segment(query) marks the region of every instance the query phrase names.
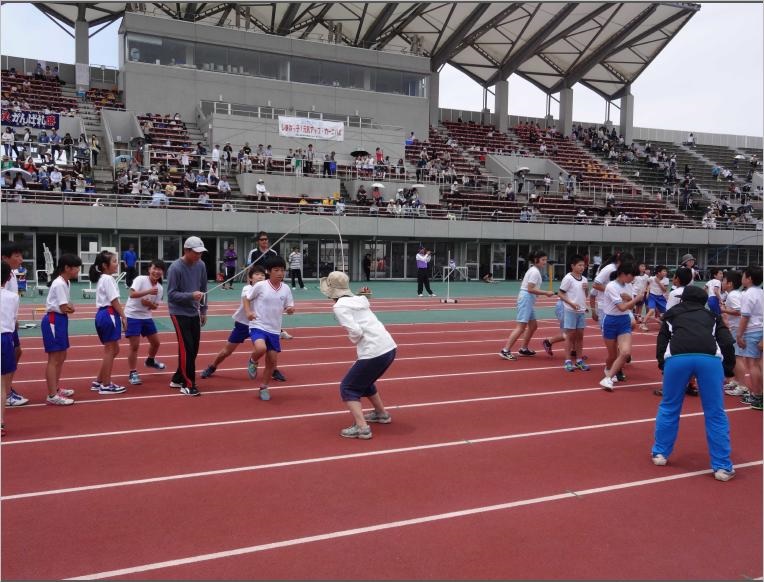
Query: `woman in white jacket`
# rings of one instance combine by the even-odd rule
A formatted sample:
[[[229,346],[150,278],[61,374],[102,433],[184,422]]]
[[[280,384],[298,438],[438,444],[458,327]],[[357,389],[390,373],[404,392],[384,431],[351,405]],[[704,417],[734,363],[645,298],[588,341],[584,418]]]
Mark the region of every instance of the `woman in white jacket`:
[[[320,280],[320,291],[335,302],[333,309],[336,319],[348,332],[350,341],[357,346],[357,360],[340,383],[340,395],[353,416],[354,424],[340,431],[342,437],[368,440],[372,438],[372,432],[368,423],[389,424],[392,418],[385,409],[376,387],[375,383],[387,370],[395,359],[397,346],[389,333],[371,310],[368,299],[363,296],[354,296],[350,290],[348,277],[344,272],[335,271]],[[375,407],[372,412],[364,414],[361,405],[361,397],[367,397]]]

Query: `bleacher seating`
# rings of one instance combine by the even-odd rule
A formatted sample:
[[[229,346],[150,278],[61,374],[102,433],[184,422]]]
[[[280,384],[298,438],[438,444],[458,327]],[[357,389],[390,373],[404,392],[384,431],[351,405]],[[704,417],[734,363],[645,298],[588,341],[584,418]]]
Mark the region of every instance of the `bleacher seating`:
[[[116,89],[110,90],[95,88],[90,88],[86,94],[87,98],[99,112],[104,107],[115,109],[125,110],[124,104],[120,97],[119,93]]]
[[[47,109],[55,113],[69,114],[76,111],[78,104],[76,99],[63,97],[59,81],[48,79],[44,80],[36,79],[30,75],[26,76],[17,74],[11,75],[9,71],[3,69],[0,79],[2,83],[2,98],[10,102],[17,101],[26,101],[32,111],[43,111]],[[24,87],[25,80],[29,83],[29,87]]]

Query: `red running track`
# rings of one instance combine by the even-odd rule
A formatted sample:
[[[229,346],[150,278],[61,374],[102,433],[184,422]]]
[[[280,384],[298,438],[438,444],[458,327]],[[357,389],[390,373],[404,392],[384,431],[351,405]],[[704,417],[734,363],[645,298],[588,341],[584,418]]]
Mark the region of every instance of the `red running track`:
[[[60,578],[100,574],[105,577],[181,579],[224,578],[696,578],[761,577],[761,416],[728,399],[737,477],[725,485],[710,478],[698,399],[687,398],[677,447],[668,467],[655,468],[648,459],[657,400],[651,393],[657,381],[651,335],[639,334],[627,384],[610,395],[597,388],[604,353],[592,329],[588,335],[593,372],[564,373],[559,355],[507,362],[495,356],[507,333],[506,324],[482,322],[462,327],[464,334],[444,333],[443,325],[389,326],[400,344],[399,359],[378,386],[395,419],[391,425],[375,427],[372,442],[343,441],[336,432],[350,421],[336,395],[338,381],[354,357],[339,329],[301,330],[299,338],[286,344],[280,363],[290,381],[273,386],[273,401],[261,403],[243,371],[247,354],[236,354],[216,377],[204,382],[202,399],[182,398],[166,387],[167,373],[144,377],[147,383],[111,400],[84,392],[99,347],[73,347],[65,374],[74,377],[80,400],[70,409],[36,406],[8,410],[9,438],[3,441],[2,577],[13,579]],[[39,402],[44,390],[38,365],[22,367],[19,386]],[[64,540],[66,549],[40,557],[41,539]],[[41,361],[43,355],[30,350],[24,358]],[[349,560],[348,552],[358,548],[364,552]],[[94,345],[93,338],[81,338],[81,345]]]

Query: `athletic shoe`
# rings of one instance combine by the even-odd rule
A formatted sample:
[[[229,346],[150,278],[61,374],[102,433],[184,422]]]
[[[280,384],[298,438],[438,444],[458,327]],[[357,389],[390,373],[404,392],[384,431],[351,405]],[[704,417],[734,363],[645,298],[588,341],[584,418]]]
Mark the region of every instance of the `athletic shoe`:
[[[216,369],[213,365],[208,365],[201,373],[201,379],[205,379],[211,376],[215,373]]]
[[[734,469],[730,470],[722,469],[717,469],[714,473],[714,479],[724,482],[728,481],[734,477],[735,473]]]
[[[565,371],[570,372],[574,372],[576,369],[576,367],[571,360],[566,360],[564,364],[564,367]]]
[[[660,388],[656,389],[653,392],[654,395],[662,397],[663,395],[663,390]]]
[[[579,359],[575,364],[578,369],[584,371],[590,371],[591,368],[585,363],[583,359]]]
[[[733,387],[725,389],[725,394],[732,396],[742,396],[746,395],[750,392],[746,387],[739,384],[735,383]]]
[[[22,406],[28,403],[29,399],[26,398],[19,394],[11,387],[9,393],[6,399],[6,405],[10,407],[18,406]]]
[[[504,349],[502,349],[499,354],[501,358],[512,361],[517,360],[517,357],[509,351]]]
[[[151,360],[147,358],[144,364],[148,367],[157,369],[162,370],[166,368],[166,365],[163,363],[155,360],[151,361]]]
[[[58,394],[64,397],[70,397],[74,395],[75,391],[76,390],[72,389],[59,388],[58,390]]]
[[[392,419],[390,414],[386,412],[382,413],[378,413],[377,410],[364,414],[364,419],[368,422],[372,423],[387,424],[391,423]]]
[[[551,357],[553,356],[552,344],[551,343],[548,339],[544,339],[542,343],[543,347],[547,354]]]
[[[752,409],[761,411],[763,407],[762,396],[760,395],[754,397],[750,405]]]
[[[438,296],[434,293],[430,293],[430,297],[436,297]]]
[[[731,381],[723,383],[723,388],[725,391],[734,389],[736,387],[740,385],[734,380],[729,380]]]
[[[91,385],[90,390],[93,391],[99,391],[101,384],[98,380],[95,380],[91,382]]]
[[[419,293],[421,294],[418,294],[418,297],[423,297],[423,294]]]
[[[616,374],[617,381],[620,382],[624,382],[626,379],[626,377],[623,371],[619,370]]]
[[[183,386],[180,390],[181,394],[189,396],[196,397],[200,396],[201,394],[196,387],[191,387]]]
[[[273,379],[278,381],[280,382],[284,382],[286,381],[286,377],[277,369],[276,368],[273,372],[272,377]]]
[[[368,440],[372,438],[372,432],[370,426],[362,429],[355,424],[351,426],[340,431],[340,436],[347,438],[356,438],[364,440]]]
[[[74,400],[67,398],[57,393],[52,396],[48,396],[46,399],[46,404],[53,405],[62,406],[66,406],[74,404]]]
[[[749,405],[752,404],[756,397],[752,394],[749,392],[748,394],[744,395],[741,399],[741,403]]]
[[[131,371],[129,374],[129,384],[134,385],[140,385],[143,383],[142,382],[137,371]]]
[[[259,390],[259,396],[260,400],[265,401],[269,401],[271,397],[269,389],[266,387],[261,387]]]
[[[535,356],[536,352],[528,348],[520,348],[518,351],[519,354],[525,356]]]
[[[617,383],[619,381],[618,380],[617,376],[611,375],[610,370],[606,368],[604,370],[604,374],[606,377],[610,377],[611,380],[613,384]]]
[[[108,386],[101,384],[98,393],[101,395],[105,395],[120,394],[125,392],[126,388],[122,386],[117,385],[111,382]]]
[[[285,330],[281,330],[280,333],[280,339],[289,340],[293,339],[293,336],[286,331]]]
[[[639,327],[640,330],[644,332],[649,332],[649,329],[647,325],[643,323]]]
[[[628,364],[632,362],[632,354],[628,355],[625,361]]]
[[[248,361],[248,365],[247,370],[249,378],[253,380],[256,378],[257,374],[258,363],[250,358]]]
[[[686,394],[692,396],[697,396],[700,394],[699,393],[698,389],[691,384],[687,384],[689,385],[686,388]]]
[[[652,460],[653,464],[657,466],[665,466],[667,463],[667,459],[664,455],[658,454],[654,456],[653,455]]]
[[[180,382],[176,382],[172,380],[169,383],[169,387],[177,389],[181,389],[185,387],[184,383]]]
[[[611,378],[607,376],[605,376],[599,383],[600,385],[605,391],[612,392],[614,387],[613,382]]]
[[[4,424],[0,424],[0,436],[6,436],[6,429]]]

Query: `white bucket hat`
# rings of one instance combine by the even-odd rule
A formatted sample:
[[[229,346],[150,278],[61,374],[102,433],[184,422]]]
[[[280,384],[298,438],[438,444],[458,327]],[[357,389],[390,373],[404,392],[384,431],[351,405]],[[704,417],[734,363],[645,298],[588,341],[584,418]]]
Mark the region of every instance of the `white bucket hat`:
[[[331,299],[337,299],[344,296],[352,296],[353,294],[349,287],[349,278],[345,273],[338,271],[333,271],[326,277],[320,279],[320,292]]]

